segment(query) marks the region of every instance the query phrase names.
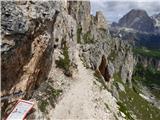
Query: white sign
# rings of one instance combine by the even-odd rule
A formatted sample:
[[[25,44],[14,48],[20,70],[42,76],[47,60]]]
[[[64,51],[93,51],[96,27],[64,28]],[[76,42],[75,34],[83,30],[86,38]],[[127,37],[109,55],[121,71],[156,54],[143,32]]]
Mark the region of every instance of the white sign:
[[[16,105],[12,112],[10,114],[7,118],[6,120],[24,120],[24,119],[29,111],[33,108],[34,103],[30,101],[20,100],[19,100]]]

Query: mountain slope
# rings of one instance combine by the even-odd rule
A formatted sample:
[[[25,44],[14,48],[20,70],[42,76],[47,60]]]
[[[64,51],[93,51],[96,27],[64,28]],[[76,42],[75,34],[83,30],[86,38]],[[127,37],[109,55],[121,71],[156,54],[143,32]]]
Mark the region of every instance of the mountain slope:
[[[146,11],[142,10],[136,10],[134,9],[132,10],[121,18],[119,21],[118,25],[122,27],[132,28],[139,31],[146,32],[153,32],[154,30],[154,24],[153,20],[149,17]]]

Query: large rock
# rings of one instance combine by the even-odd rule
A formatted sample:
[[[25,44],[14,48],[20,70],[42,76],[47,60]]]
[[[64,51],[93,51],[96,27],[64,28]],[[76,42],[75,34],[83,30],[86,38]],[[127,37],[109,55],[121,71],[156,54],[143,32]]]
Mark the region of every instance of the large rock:
[[[95,23],[98,29],[107,30],[107,26],[108,28],[106,20],[104,16],[101,11],[97,11],[99,12],[96,12],[95,21]]]
[[[123,65],[122,64],[121,72],[121,76],[123,83],[126,83],[130,86],[128,87],[132,87],[132,80],[131,82],[132,78],[132,75],[135,62],[134,58],[133,57],[133,53],[131,52],[126,53],[128,54],[126,57],[126,58]]]

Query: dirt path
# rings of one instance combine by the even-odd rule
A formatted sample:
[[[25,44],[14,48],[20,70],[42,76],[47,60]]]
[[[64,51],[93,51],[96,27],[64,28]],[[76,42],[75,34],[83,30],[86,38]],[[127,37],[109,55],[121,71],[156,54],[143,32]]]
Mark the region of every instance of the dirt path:
[[[78,73],[76,77],[76,82],[73,83],[73,85],[71,85],[70,90],[66,93],[65,93],[63,97],[56,106],[54,110],[51,112],[50,113],[51,118],[54,119],[98,119],[104,119],[113,120],[115,119],[115,115],[112,110],[106,109],[103,102],[104,102],[103,99],[106,102],[112,102],[109,104],[113,106],[110,107],[115,111],[117,110],[115,103],[115,101],[109,92],[101,92],[95,89],[94,86],[93,82],[95,79],[91,70],[85,68],[82,63],[78,55],[78,49],[77,52],[77,59],[78,69]],[[103,98],[104,97],[108,99],[106,100],[104,99]],[[104,94],[106,95],[101,95],[101,93]],[[94,102],[97,100],[99,102]]]

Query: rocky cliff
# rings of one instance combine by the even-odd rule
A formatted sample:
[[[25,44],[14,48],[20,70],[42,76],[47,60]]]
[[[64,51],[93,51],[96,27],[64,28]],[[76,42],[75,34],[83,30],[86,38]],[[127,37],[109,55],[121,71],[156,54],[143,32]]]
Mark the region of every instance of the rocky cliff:
[[[112,38],[109,32],[107,22],[101,12],[97,12],[95,16],[90,15],[90,2],[84,1],[50,1],[46,2],[34,1],[18,1],[14,2],[6,1],[1,2],[2,8],[2,20],[1,24],[2,30],[1,35],[2,33],[2,85],[1,96],[5,96],[20,92],[24,95],[19,97],[28,100],[32,98],[36,103],[35,107],[36,111],[27,118],[30,119],[49,119],[62,117],[63,118],[83,118],[106,119],[107,117],[111,119],[123,119],[132,117],[122,110],[118,110],[117,100],[120,100],[119,91],[125,91],[125,85],[132,89],[132,75],[135,62],[133,55],[132,48],[126,41],[122,41],[116,38]],[[9,99],[4,100],[2,104],[2,111],[4,112],[4,116],[9,113],[14,103],[18,99],[13,97]],[[90,106],[93,111],[89,112]],[[120,103],[119,106],[123,107]]]
[[[2,85],[1,96],[5,96],[19,91],[24,92],[24,97],[29,98],[32,94],[32,90],[38,87],[42,82],[46,80],[49,72],[51,68],[51,64],[55,61],[53,57],[54,51],[56,49],[63,49],[66,45],[68,48],[70,61],[69,64],[74,64],[73,50],[75,46],[76,40],[76,21],[72,17],[68,15],[67,10],[66,3],[64,2],[50,1],[52,2],[34,2],[30,1],[6,2],[2,2],[2,24],[1,22],[2,30]],[[5,104],[7,105],[8,100]]]
[[[160,58],[155,56],[151,56],[136,52],[135,53],[135,60],[137,64],[141,64],[144,68],[149,67],[153,67],[156,71],[160,71]]]

